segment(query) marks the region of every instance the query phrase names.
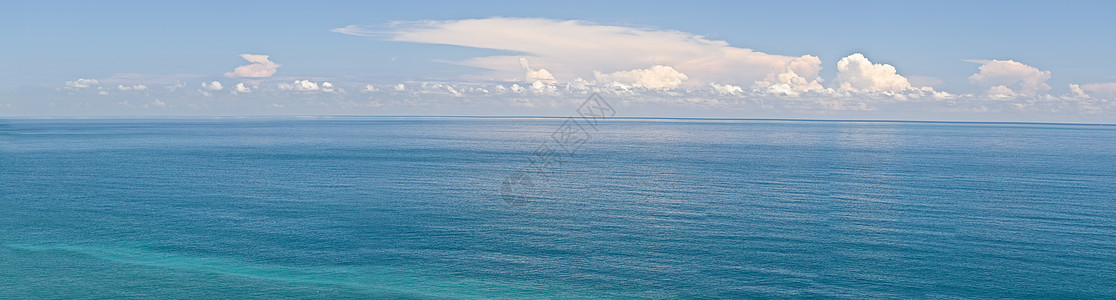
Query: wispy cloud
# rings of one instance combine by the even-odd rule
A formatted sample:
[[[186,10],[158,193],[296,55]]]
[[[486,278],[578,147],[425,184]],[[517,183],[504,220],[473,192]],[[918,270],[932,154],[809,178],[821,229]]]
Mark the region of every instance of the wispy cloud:
[[[367,37],[376,35],[383,32],[373,31],[365,27],[360,26],[356,25],[350,25],[345,27],[337,28],[330,30],[332,32],[350,35]]]
[[[1116,82],[1107,82],[1105,83],[1093,83],[1083,84],[1079,85],[1079,89],[1085,94],[1089,95],[1093,97],[1109,99],[1116,99]]]
[[[733,46],[724,41],[710,40],[702,36],[683,32],[604,25],[574,20],[568,21],[532,18],[489,18],[443,21],[399,22],[379,31],[366,27],[352,25],[331,30],[340,33],[361,36],[384,35],[388,40],[409,42],[452,45],[519,52],[524,55],[478,57],[456,62],[463,65],[491,69],[488,79],[524,78],[520,58],[526,57],[535,65],[547,70],[559,80],[571,81],[577,78],[587,78],[596,72],[607,73],[644,69],[657,65],[668,66],[686,75],[690,86],[703,86],[711,82],[749,84],[773,74],[783,73],[798,57],[770,54]],[[820,66],[794,66],[799,75],[811,80],[816,77]]]

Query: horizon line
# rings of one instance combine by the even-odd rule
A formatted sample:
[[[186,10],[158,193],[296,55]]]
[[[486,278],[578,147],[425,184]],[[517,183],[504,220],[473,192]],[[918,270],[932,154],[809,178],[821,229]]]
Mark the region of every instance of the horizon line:
[[[0,120],[100,120],[123,119],[213,119],[236,118],[240,119],[259,118],[289,118],[293,119],[298,118],[424,118],[499,119],[565,119],[573,116],[493,115],[335,115],[249,115],[239,116],[235,115],[217,116],[157,116],[149,115],[147,116],[28,116],[22,117],[0,116]],[[1091,126],[1116,126],[1116,123],[1080,123],[1058,122],[1006,121],[963,121],[929,120],[875,119],[821,119],[799,118],[742,118],[720,117],[661,117],[639,116],[628,116],[626,117],[609,117],[602,120],[616,119],[621,120],[671,120],[694,121],[773,121],[796,122],[825,122],[900,123],[960,124],[1021,125],[1068,125]]]

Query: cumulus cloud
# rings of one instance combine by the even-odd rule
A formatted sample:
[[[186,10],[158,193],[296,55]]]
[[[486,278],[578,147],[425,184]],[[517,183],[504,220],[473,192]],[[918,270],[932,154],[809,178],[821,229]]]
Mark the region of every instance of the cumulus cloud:
[[[383,36],[390,40],[504,50],[525,53],[531,62],[546,65],[550,77],[563,78],[586,77],[596,71],[632,70],[651,65],[669,66],[677,72],[686,74],[692,86],[704,86],[711,82],[734,84],[750,84],[771,74],[783,73],[798,57],[768,54],[749,49],[730,46],[727,42],[706,39],[702,36],[681,32],[601,25],[582,21],[568,21],[533,18],[498,18],[396,23],[384,30],[374,30],[358,26],[349,26],[332,30],[339,33],[362,36]],[[523,66],[519,62],[523,55],[479,57],[456,62],[463,65],[495,70],[487,79],[518,78],[524,76]],[[817,76],[817,65],[807,68],[797,67],[791,68],[800,76],[809,80]]]
[[[680,87],[685,80],[689,79],[687,75],[680,72],[669,66],[659,65],[655,65],[649,68],[609,73],[594,72],[594,78],[601,83],[619,83],[625,85],[650,89],[667,89]]]
[[[728,84],[721,85],[716,83],[710,83],[710,87],[717,93],[723,95],[737,95],[743,93],[743,89],[739,86],[732,85]]]
[[[989,88],[986,92],[987,98],[994,100],[1005,100],[1012,99],[1020,95],[1010,88],[1006,86],[1002,85],[997,85]]]
[[[297,80],[292,83],[280,83],[278,86],[279,89],[284,90],[307,91],[317,91],[321,89],[318,84],[314,82],[307,80]]]
[[[222,84],[217,81],[213,81],[208,83],[203,82],[202,84],[202,88],[213,91],[222,90],[223,88]]]
[[[265,92],[265,97],[276,101],[242,103],[237,105],[264,105],[274,102],[295,110],[312,107],[342,109],[362,107],[383,107],[415,112],[444,110],[452,112],[468,111],[472,107],[503,106],[526,114],[532,108],[552,108],[593,93],[599,93],[615,105],[637,109],[654,109],[670,113],[718,112],[726,115],[747,112],[769,113],[773,116],[832,116],[841,112],[855,111],[856,115],[886,117],[896,113],[935,112],[944,117],[956,114],[981,114],[1003,112],[1064,113],[1074,119],[1078,115],[1103,116],[1116,109],[1111,98],[1097,97],[1104,87],[1116,92],[1116,84],[1070,85],[1069,94],[1056,97],[1022,98],[1008,86],[992,86],[976,94],[953,94],[920,88],[913,88],[902,91],[847,91],[830,87],[813,90],[787,90],[786,95],[735,84],[717,82],[698,87],[667,88],[663,89],[637,88],[633,82],[642,80],[642,76],[634,76],[627,85],[615,82],[599,83],[592,80],[577,80],[550,84],[538,80],[528,83],[517,80],[510,82],[476,81],[407,81],[402,93],[393,91],[399,82],[373,84],[324,81],[318,79],[280,81],[254,87],[255,81],[229,82],[220,92],[199,87],[200,82],[190,83],[192,93],[184,94],[167,93],[158,87],[153,96],[170,96],[176,99],[200,95],[216,96],[227,89],[232,96],[245,92]],[[102,99],[101,104],[117,103],[117,107],[158,108],[151,98],[140,100],[127,92],[114,92],[120,89],[114,81],[111,86],[93,86],[85,90],[91,95],[102,92],[110,94],[99,98],[121,97],[111,101]],[[169,99],[165,105],[166,109],[196,109],[215,102],[195,98],[175,106]],[[345,94],[344,89],[351,89],[362,93]],[[333,94],[326,94],[325,90],[334,90]],[[1036,101],[1040,99],[1064,101]],[[1003,101],[978,101],[996,99]]]
[[[325,82],[319,83],[308,80],[296,80],[291,83],[281,83],[277,85],[280,90],[307,91],[320,91],[324,92],[331,93],[335,91],[333,84],[329,82]]]
[[[234,86],[233,92],[234,94],[245,93],[249,93],[251,92],[251,88],[247,87],[244,83],[239,83]]]
[[[270,77],[276,73],[280,65],[270,61],[268,55],[248,54],[242,54],[239,56],[252,63],[247,65],[238,66],[234,71],[225,73],[225,76],[230,77],[244,77],[253,78]]]
[[[1074,98],[1081,98],[1086,99],[1091,98],[1091,96],[1084,92],[1084,90],[1080,88],[1080,85],[1076,84],[1069,84],[1070,92],[1070,96]]]
[[[779,95],[796,96],[803,92],[824,89],[820,84],[821,80],[817,75],[821,68],[821,62],[819,58],[807,55],[795,59],[791,61],[783,72],[769,74],[762,80],[756,81],[752,84],[754,89],[765,92]],[[807,74],[806,78],[799,74]]]
[[[540,69],[536,70],[530,68],[530,64],[528,59],[520,57],[520,64],[525,73],[525,81],[529,82],[540,81],[546,83],[555,83],[556,81],[555,77],[546,69]]]
[[[534,94],[541,95],[560,95],[556,86],[544,83],[540,81],[534,81],[530,87],[530,89]]]
[[[99,84],[98,80],[94,79],[88,79],[80,78],[73,81],[67,81],[65,84],[67,88],[72,88],[76,89],[83,88],[87,88]]]
[[[991,97],[994,88],[998,95],[1003,96],[1008,95],[1004,89],[1009,89],[1014,96],[1033,97],[1047,93],[1051,88],[1046,82],[1051,76],[1050,71],[1043,71],[1031,66],[1011,60],[965,60],[970,62],[983,64],[979,67],[979,72],[970,76],[969,80],[976,84],[990,87],[989,93]]]
[[[400,84],[395,85],[393,89],[398,92],[401,92],[406,90],[406,88],[404,84],[400,83]]]
[[[871,91],[880,92],[884,91],[897,92],[913,89],[908,79],[898,74],[896,69],[892,65],[873,63],[860,53],[855,53],[841,59],[837,64],[837,75],[833,85],[840,90],[861,91]]]

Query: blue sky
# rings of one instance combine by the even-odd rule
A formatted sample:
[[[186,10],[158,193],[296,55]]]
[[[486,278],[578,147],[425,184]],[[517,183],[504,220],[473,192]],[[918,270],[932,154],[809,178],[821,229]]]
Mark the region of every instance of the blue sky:
[[[0,38],[6,41],[0,52],[0,116],[257,115],[348,114],[381,115],[559,115],[587,93],[600,92],[618,102],[618,112],[644,116],[1096,122],[1116,123],[1116,58],[1109,54],[1116,40],[1111,2],[948,2],[916,3],[889,1],[839,2],[725,2],[669,3],[568,1],[564,2],[317,2],[121,1],[117,2],[13,1],[0,10]],[[272,74],[231,75],[236,67],[250,64],[240,54],[265,55],[275,67]]]

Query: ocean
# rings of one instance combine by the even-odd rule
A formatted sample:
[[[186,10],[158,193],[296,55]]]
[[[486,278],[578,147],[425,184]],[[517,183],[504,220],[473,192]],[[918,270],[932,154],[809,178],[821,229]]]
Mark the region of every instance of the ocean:
[[[146,298],[169,299],[222,298],[624,298],[1116,298],[1116,125],[667,119],[610,119],[583,125],[573,141],[561,133],[567,120],[556,118],[376,117],[256,118],[78,119],[0,119],[0,298]]]

